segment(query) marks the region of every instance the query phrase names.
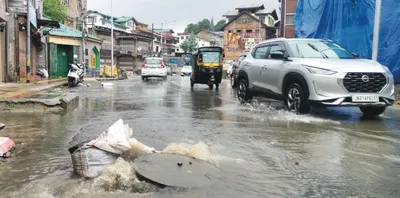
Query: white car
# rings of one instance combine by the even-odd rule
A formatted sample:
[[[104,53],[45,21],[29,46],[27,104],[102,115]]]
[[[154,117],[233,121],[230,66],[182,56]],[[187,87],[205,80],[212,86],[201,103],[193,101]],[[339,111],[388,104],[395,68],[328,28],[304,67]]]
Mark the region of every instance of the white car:
[[[393,75],[388,68],[375,61],[363,59],[359,59],[357,55],[352,53],[330,40],[322,39],[291,39],[279,38],[265,41],[254,46],[251,51],[240,64],[237,77],[238,83],[238,99],[242,102],[250,101],[253,96],[259,95],[282,100],[289,110],[299,113],[308,113],[311,107],[332,107],[354,106],[359,107],[365,116],[374,116],[382,114],[388,106],[393,105],[395,92]]]
[[[184,66],[181,70],[181,76],[189,75],[190,76],[192,72],[192,66]]]
[[[153,77],[163,78],[166,81],[168,72],[162,58],[156,57],[149,57],[145,59],[145,61],[142,66],[141,75],[143,81],[146,80],[148,80],[148,78]]]

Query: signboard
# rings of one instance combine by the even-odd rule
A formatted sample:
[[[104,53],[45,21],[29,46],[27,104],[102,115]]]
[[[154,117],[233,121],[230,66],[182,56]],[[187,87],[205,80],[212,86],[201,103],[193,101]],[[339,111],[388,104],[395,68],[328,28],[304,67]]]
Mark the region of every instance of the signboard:
[[[184,62],[187,63],[191,61],[191,57],[189,56],[185,56],[184,58]]]
[[[242,36],[238,33],[229,33],[228,36],[228,42],[227,49],[231,51],[242,51],[244,48],[244,46],[242,42]]]

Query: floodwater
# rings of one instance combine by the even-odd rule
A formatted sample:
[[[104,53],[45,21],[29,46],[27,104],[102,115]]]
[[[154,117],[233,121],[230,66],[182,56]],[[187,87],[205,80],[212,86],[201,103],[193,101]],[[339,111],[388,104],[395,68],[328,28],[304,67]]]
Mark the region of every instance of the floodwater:
[[[396,107],[391,108],[381,117],[371,120],[364,119],[359,111],[355,108],[315,110],[309,115],[295,115],[282,109],[282,103],[260,99],[250,105],[242,106],[238,104],[228,81],[224,81],[219,91],[209,91],[205,85],[196,85],[194,90],[190,89],[189,79],[185,77],[173,76],[166,81],[154,80],[143,82],[137,77],[117,82],[111,87],[101,88],[100,83],[90,82],[93,86],[76,88],[68,90],[81,95],[79,107],[73,111],[62,114],[0,114],[0,121],[8,125],[0,134],[11,138],[17,143],[17,152],[14,158],[0,164],[0,197],[196,197],[399,197],[400,190],[400,109]],[[72,145],[95,138],[121,117],[133,129],[135,138],[141,142],[158,150],[168,150],[172,152],[197,157],[213,163],[221,169],[222,175],[213,185],[202,188],[188,189],[161,188],[136,180],[132,162],[123,160],[112,166],[101,177],[94,180],[82,180],[73,174],[70,155],[67,150]],[[112,180],[117,174],[124,175],[117,181]]]

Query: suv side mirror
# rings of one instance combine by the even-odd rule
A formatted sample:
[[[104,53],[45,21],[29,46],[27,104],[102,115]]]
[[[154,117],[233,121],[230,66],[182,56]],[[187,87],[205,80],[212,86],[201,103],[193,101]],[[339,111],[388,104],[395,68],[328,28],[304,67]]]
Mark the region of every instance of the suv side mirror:
[[[281,51],[275,51],[271,53],[271,58],[274,59],[285,59],[285,56],[283,52]]]
[[[359,55],[355,53],[352,53],[352,54],[357,60],[359,57]]]

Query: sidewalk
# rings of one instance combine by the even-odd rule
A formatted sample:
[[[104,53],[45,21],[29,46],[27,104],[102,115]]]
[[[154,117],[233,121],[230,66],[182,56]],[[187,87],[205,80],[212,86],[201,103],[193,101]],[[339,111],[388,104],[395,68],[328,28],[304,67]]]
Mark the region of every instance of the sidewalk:
[[[57,79],[45,80],[39,81],[35,83],[0,83],[0,99],[16,99],[25,97],[33,95],[41,91],[61,86],[67,83],[67,81],[64,77],[63,79]]]

